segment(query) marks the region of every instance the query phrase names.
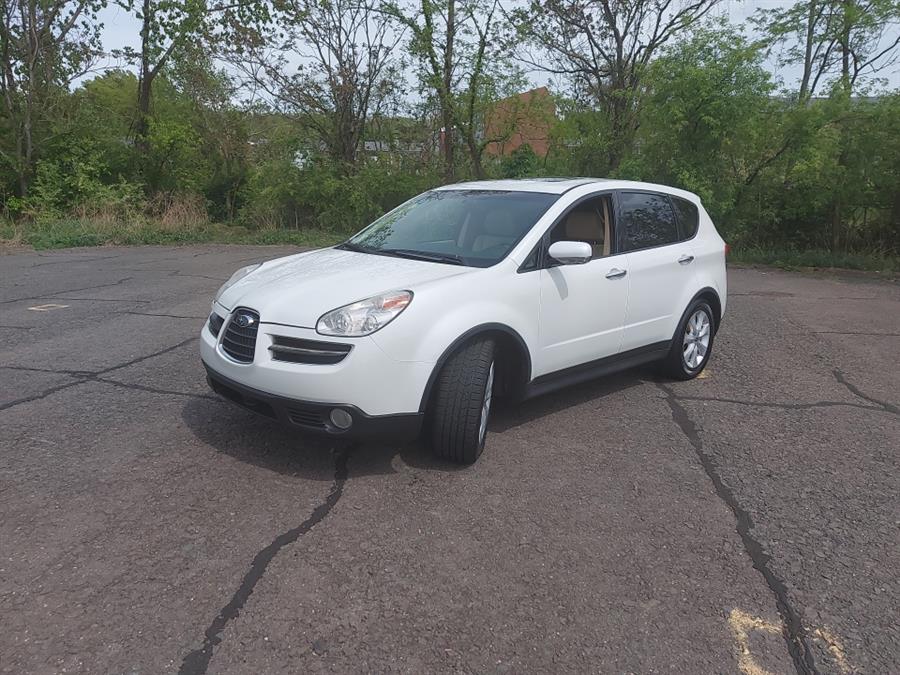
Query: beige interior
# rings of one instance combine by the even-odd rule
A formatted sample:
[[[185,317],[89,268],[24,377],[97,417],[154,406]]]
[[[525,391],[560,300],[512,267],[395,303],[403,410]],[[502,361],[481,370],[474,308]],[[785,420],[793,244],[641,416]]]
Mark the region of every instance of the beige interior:
[[[610,255],[610,224],[608,200],[602,198],[602,215],[592,204],[587,208],[574,210],[567,216],[564,228],[566,240],[586,242],[591,245],[593,258]]]
[[[610,202],[608,198],[601,199],[602,205],[602,213],[604,233],[603,244],[603,255],[606,256],[610,255],[611,251],[611,219],[609,206]]]

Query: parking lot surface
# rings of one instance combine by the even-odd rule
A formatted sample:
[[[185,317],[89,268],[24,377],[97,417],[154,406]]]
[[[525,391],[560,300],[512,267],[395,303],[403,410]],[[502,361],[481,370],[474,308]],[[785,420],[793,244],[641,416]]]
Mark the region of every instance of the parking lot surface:
[[[465,469],[438,462],[421,445],[351,445],[304,438],[215,397],[205,383],[196,340],[216,288],[240,265],[292,252],[283,248],[209,246],[176,248],[107,248],[0,255],[0,673],[310,673],[321,672],[900,673],[900,452],[900,287],[886,282],[752,269],[730,269],[729,309],[704,377],[684,384],[658,379],[651,369],[635,370],[496,412],[482,460]]]

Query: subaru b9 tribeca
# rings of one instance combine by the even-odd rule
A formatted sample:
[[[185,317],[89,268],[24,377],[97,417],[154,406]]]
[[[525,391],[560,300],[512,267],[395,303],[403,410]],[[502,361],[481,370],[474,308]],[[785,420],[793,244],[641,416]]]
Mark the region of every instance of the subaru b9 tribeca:
[[[594,179],[545,179],[475,182],[442,187],[411,199],[340,245],[281,258],[239,270],[219,289],[202,332],[201,353],[211,387],[223,397],[296,428],[344,438],[413,437],[426,429],[435,453],[454,462],[474,463],[484,446],[492,403],[498,396],[517,400],[654,360],[673,378],[695,378],[707,364],[726,303],[725,245],[696,195],[678,189],[645,183]]]

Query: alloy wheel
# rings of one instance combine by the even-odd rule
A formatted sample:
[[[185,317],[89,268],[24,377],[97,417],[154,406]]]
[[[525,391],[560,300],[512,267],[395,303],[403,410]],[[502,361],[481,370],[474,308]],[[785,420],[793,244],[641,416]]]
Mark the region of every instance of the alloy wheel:
[[[683,340],[683,363],[690,370],[696,370],[704,361],[708,352],[710,341],[711,322],[706,310],[698,309],[690,318],[685,327],[685,332]]]

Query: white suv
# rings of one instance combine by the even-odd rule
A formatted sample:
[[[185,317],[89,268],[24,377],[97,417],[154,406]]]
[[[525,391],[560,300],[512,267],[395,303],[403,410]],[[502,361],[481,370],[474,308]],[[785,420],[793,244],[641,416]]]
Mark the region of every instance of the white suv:
[[[696,195],[675,188],[636,182],[594,179],[539,179],[474,182],[443,187],[412,198],[339,246],[289,256],[238,270],[217,293],[207,325],[202,330],[201,353],[212,389],[236,403],[300,429],[348,438],[413,437],[426,428],[434,451],[441,457],[464,463],[474,462],[483,450],[493,397],[518,400],[647,362],[659,361],[673,378],[692,379],[705,368],[726,304],[725,245]]]

